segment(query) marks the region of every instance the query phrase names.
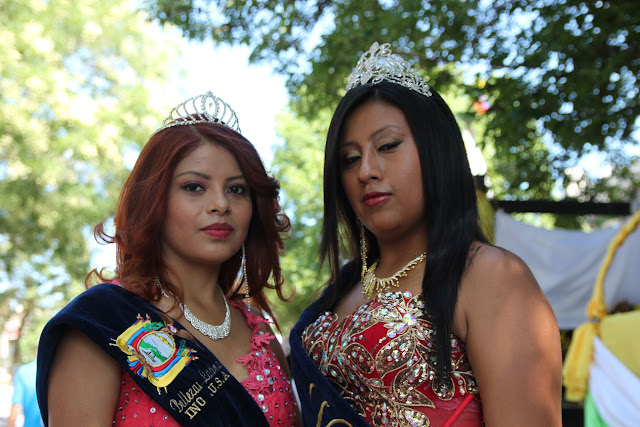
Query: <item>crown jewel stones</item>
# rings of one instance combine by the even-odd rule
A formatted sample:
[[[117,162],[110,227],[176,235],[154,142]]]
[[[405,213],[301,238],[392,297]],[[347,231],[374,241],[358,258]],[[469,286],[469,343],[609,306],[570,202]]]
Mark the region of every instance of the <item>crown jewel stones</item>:
[[[177,106],[172,109],[168,116],[164,119],[162,127],[157,130],[156,133],[167,128],[177,126],[208,122],[219,123],[241,134],[238,117],[233,109],[224,101],[220,98],[216,96],[210,91],[197,96],[189,98]]]
[[[404,60],[397,54],[392,53],[389,43],[380,45],[375,41],[368,51],[363,54],[351,74],[346,89],[349,90],[360,85],[370,83],[375,85],[385,80],[394,83],[398,84],[429,97],[431,93],[430,87],[413,67],[408,62]]]

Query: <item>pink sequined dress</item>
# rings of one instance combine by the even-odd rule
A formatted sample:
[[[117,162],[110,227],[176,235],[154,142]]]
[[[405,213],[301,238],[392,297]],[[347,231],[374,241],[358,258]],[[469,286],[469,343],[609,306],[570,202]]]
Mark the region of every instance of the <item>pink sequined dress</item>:
[[[303,348],[323,374],[339,392],[342,397],[372,426],[442,426],[455,419],[454,426],[482,426],[482,409],[478,397],[477,384],[466,355],[464,343],[453,335],[451,336],[452,370],[448,383],[442,388],[437,387],[434,378],[435,357],[431,350],[434,331],[432,324],[421,317],[424,307],[424,301],[408,292],[385,292],[377,295],[374,300],[361,306],[351,315],[339,321],[336,315],[326,311],[304,329],[301,337]]]
[[[260,407],[271,426],[292,426],[295,419],[295,399],[290,382],[281,368],[279,361],[269,345],[274,336],[260,330],[262,324],[269,321],[248,311],[243,302],[229,301],[232,305],[242,311],[249,326],[253,330],[250,353],[235,360],[247,367],[249,376],[240,382]],[[120,392],[114,416],[113,426],[179,426],[178,422],[145,393],[138,388],[128,373],[123,370]]]

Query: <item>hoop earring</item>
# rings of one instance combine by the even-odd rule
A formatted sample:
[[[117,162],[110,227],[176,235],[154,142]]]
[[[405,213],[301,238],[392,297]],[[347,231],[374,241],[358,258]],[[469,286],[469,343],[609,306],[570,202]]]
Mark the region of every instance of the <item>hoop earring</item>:
[[[248,279],[246,263],[246,254],[245,245],[243,242],[242,249],[242,264],[243,278],[245,286],[245,297],[247,309],[251,309],[250,302],[250,296]]]

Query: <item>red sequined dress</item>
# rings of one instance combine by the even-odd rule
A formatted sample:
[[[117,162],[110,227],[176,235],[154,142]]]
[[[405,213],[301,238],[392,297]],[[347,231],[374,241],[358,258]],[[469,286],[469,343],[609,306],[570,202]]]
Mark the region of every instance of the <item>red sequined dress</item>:
[[[466,355],[464,343],[451,334],[452,370],[448,383],[441,388],[434,382],[435,355],[431,352],[434,330],[431,323],[422,317],[424,301],[408,292],[384,292],[377,295],[375,299],[361,306],[351,315],[339,321],[334,313],[328,312],[320,315],[313,323],[306,327],[301,337],[305,350],[324,375],[340,393],[343,398],[372,426],[441,426],[455,419],[455,426],[482,426],[482,410],[478,395],[477,384]]]
[[[295,419],[295,400],[290,382],[281,368],[279,361],[269,345],[274,336],[260,330],[262,324],[269,321],[248,311],[243,302],[229,301],[231,305],[242,311],[249,326],[253,330],[250,353],[235,360],[247,367],[249,376],[240,382],[260,407],[271,426],[292,426]],[[179,426],[178,422],[145,393],[139,389],[129,375],[123,369],[120,393],[113,422],[114,426]]]

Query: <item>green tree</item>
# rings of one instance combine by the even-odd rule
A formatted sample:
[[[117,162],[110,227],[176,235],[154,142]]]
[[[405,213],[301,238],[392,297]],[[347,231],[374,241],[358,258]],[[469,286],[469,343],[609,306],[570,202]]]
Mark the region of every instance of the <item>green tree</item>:
[[[89,266],[88,240],[96,223],[112,215],[116,198],[126,173],[123,163],[124,152],[146,141],[159,114],[151,106],[150,86],[164,79],[166,65],[175,51],[144,14],[135,10],[135,2],[124,0],[103,1],[93,0],[0,0],[0,180],[0,308],[0,330],[10,316],[18,316],[21,327],[20,336],[27,336],[28,346],[35,346],[35,336],[51,313],[80,291]],[[23,353],[28,360],[34,353],[17,345],[13,363],[21,362]]]
[[[272,63],[276,71],[286,76],[293,114],[280,125],[285,141],[272,162],[277,177],[283,181],[283,197],[295,231],[283,263],[287,279],[297,289],[298,297],[292,304],[278,304],[276,310],[285,330],[326,278],[326,272],[317,273],[317,251],[322,209],[320,198],[322,146],[330,112],[337,104],[357,57],[375,41],[392,43],[394,49],[419,68],[424,76],[449,102],[461,125],[472,130],[487,162],[492,197],[507,199],[560,199],[570,197],[583,201],[631,201],[640,185],[639,170],[629,167],[636,159],[628,147],[639,149],[640,17],[633,1],[525,0],[496,0],[490,1],[442,0],[285,1],[145,0],[148,11],[157,21],[175,23],[187,37],[231,44],[245,44],[252,48],[251,61]],[[583,160],[595,155],[612,170],[610,175],[581,173]],[[579,227],[579,218],[544,217],[545,221],[568,227]],[[477,111],[474,103],[487,99],[490,109]]]
[[[322,108],[335,106],[358,53],[368,48],[373,41],[390,42],[423,70],[428,79],[442,94],[461,91],[467,96],[465,112],[473,114],[472,102],[485,95],[491,107],[486,114],[474,117],[484,131],[478,134],[478,141],[492,161],[489,166],[496,196],[516,198],[550,198],[554,187],[561,198],[576,182],[566,168],[575,168],[586,155],[600,153],[612,167],[614,177],[631,176],[628,167],[635,159],[627,150],[629,145],[639,146],[637,131],[640,109],[639,99],[640,79],[640,16],[634,1],[532,0],[501,0],[471,2],[464,0],[417,1],[413,0],[315,1],[202,1],[146,0],[151,15],[163,22],[172,22],[181,28],[188,37],[249,45],[253,48],[252,61],[271,61],[279,72],[286,74],[296,110],[312,118]],[[640,180],[636,178],[623,194],[611,183],[592,175],[575,197],[583,199],[618,197],[630,199]]]
[[[277,131],[284,141],[275,149],[273,161],[273,174],[280,180],[282,191],[281,204],[292,222],[293,235],[286,242],[287,251],[282,260],[283,274],[287,281],[288,288],[295,291],[297,297],[290,302],[273,301],[277,317],[284,334],[287,335],[302,311],[318,295],[323,283],[328,279],[328,268],[320,268],[318,255],[321,221],[323,212],[322,177],[325,139],[331,112],[323,109],[316,119],[307,121],[298,117],[293,112],[282,112],[277,119]]]

